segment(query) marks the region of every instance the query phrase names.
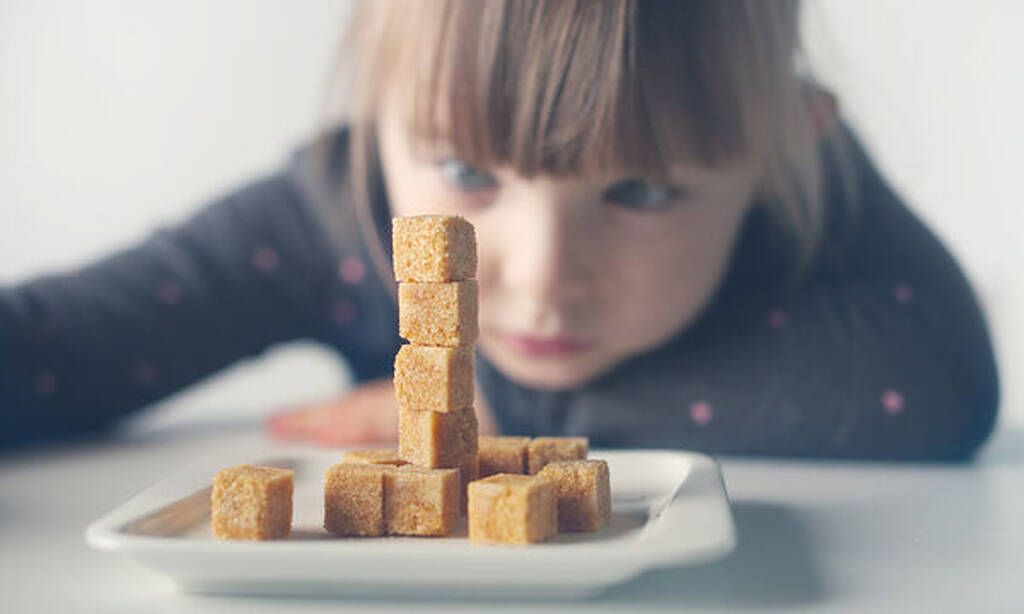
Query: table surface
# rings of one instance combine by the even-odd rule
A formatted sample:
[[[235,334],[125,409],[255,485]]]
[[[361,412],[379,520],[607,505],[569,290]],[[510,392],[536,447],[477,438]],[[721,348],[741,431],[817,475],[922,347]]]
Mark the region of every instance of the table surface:
[[[610,590],[598,598],[578,603],[501,603],[499,610],[556,611],[621,611],[625,609],[716,611],[965,611],[1024,612],[1024,431],[1001,431],[976,463],[969,465],[926,465],[806,462],[721,458],[739,535],[739,548],[725,560],[703,567],[654,571]],[[0,604],[9,612],[197,612],[444,611],[476,611],[492,604],[472,603],[222,597],[177,594],[164,578],[118,555],[93,551],[84,543],[83,530],[92,521],[183,464],[219,446],[252,445],[264,437],[257,428],[230,424],[217,428],[180,429],[0,455]]]

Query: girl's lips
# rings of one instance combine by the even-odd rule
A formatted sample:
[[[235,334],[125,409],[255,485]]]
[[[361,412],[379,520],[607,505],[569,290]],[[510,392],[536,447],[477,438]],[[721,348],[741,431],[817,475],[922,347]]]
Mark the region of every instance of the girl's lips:
[[[500,336],[506,344],[519,353],[534,357],[565,357],[579,352],[589,347],[591,343],[581,339],[568,336],[562,336],[542,337],[509,333],[505,333]]]

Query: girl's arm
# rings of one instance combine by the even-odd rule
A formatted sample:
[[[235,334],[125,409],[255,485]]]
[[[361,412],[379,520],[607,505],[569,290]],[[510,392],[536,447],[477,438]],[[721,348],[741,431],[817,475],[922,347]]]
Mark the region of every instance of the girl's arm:
[[[372,374],[375,366],[367,364],[388,340],[373,337],[375,330],[393,330],[393,324],[375,326],[371,316],[381,311],[371,306],[380,290],[369,265],[357,266],[358,246],[338,246],[328,238],[293,170],[255,183],[207,207],[180,226],[157,233],[145,242],[75,272],[47,276],[0,290],[0,444],[96,429],[110,423],[115,417],[174,392],[242,358],[255,355],[275,343],[301,337],[320,337],[352,350],[356,370]],[[340,261],[350,263],[340,271]]]
[[[996,373],[990,347],[972,309],[932,308],[928,304],[936,295],[915,286],[912,304],[893,296],[900,283],[892,279],[831,288],[817,287],[785,304],[734,314],[731,330],[718,329],[711,337],[689,339],[632,362],[571,400],[564,430],[584,432],[606,444],[684,447],[719,453],[890,459],[962,459],[971,456],[992,429],[997,405]]]

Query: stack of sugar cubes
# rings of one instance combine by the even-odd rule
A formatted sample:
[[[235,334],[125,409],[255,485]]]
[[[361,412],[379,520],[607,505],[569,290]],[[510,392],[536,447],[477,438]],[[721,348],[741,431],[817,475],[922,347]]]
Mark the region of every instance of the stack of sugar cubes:
[[[411,343],[402,346],[395,359],[394,382],[399,409],[399,450],[361,450],[346,454],[344,461],[328,470],[325,489],[325,528],[336,535],[381,535],[438,536],[451,535],[464,508],[466,485],[477,477],[478,426],[474,406],[474,344],[478,336],[475,231],[462,217],[432,216],[395,218],[392,229],[394,268],[398,289],[400,335]]]
[[[461,217],[430,215],[394,219],[392,231],[395,278],[399,285],[399,335],[410,342],[400,348],[395,361],[394,382],[399,408],[399,448],[350,451],[326,473],[324,487],[324,528],[337,536],[451,536],[468,505],[468,533],[471,541],[492,544],[519,544],[543,541],[560,531],[595,531],[608,522],[611,507],[608,466],[603,460],[588,459],[588,440],[581,437],[479,437],[475,407],[474,347],[478,334],[475,230]],[[273,539],[287,535],[291,524],[291,471],[243,466],[223,470],[214,482],[214,532],[217,537],[239,539]]]
[[[478,425],[474,405],[475,375],[475,345],[478,335],[477,247],[473,225],[461,217],[430,215],[394,219],[393,227],[394,273],[398,283],[399,335],[410,342],[400,348],[395,360],[394,383],[399,409],[399,457],[412,465],[428,468],[458,469],[460,473],[460,501],[464,501],[466,485],[478,476]]]

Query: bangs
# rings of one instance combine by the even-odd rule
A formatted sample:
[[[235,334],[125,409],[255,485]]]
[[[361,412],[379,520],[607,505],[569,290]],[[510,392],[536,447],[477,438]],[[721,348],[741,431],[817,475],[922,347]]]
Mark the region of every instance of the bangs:
[[[444,151],[480,168],[508,167],[523,176],[629,174],[654,179],[669,178],[676,164],[716,167],[749,162],[756,166],[759,182],[755,198],[777,216],[782,230],[795,240],[794,271],[802,271],[817,247],[822,221],[822,189],[819,144],[831,148],[842,159],[841,135],[820,143],[809,118],[804,92],[810,82],[798,76],[800,0],[763,0],[365,0],[356,6],[337,69],[348,78],[344,105],[352,132],[349,148],[355,197],[364,227],[372,228],[370,210],[385,206],[376,130],[385,107],[402,114],[414,145]],[[378,248],[377,263],[386,272],[386,256]]]
[[[363,107],[369,115],[379,109],[385,94],[395,94],[413,137],[425,145],[442,145],[463,160],[482,167],[507,166],[524,176],[639,171],[647,175],[666,175],[670,166],[684,161],[713,167],[757,153],[762,139],[757,130],[772,105],[768,91],[773,70],[790,69],[791,50],[765,49],[756,31],[760,2],[742,3],[747,9],[738,11],[734,2],[583,1],[531,2],[504,0],[481,2],[440,1],[403,3],[381,10],[382,2],[371,3],[380,14],[376,34],[367,34],[374,65],[361,81],[367,95]]]

